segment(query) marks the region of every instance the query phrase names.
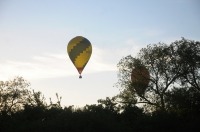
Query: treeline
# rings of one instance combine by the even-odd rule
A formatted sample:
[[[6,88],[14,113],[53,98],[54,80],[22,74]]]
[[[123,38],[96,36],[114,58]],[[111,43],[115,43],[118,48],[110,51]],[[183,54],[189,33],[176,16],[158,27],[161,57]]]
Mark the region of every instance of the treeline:
[[[47,102],[40,92],[36,92],[30,89],[30,83],[25,80],[21,77],[17,77],[9,81],[0,81],[0,132],[7,132],[12,131],[21,132],[31,131],[35,132],[54,131],[77,132],[134,132],[157,131],[164,132],[195,131],[200,129],[199,121],[200,123],[200,42],[183,39],[173,42],[169,45],[161,43],[148,45],[146,48],[141,49],[137,57],[128,56],[121,59],[117,66],[119,69],[118,75],[119,79],[116,86],[120,88],[120,93],[116,96],[98,100],[97,104],[87,105],[81,108],[77,108],[73,106],[61,107],[61,97],[56,93],[57,101],[48,103]],[[148,81],[148,85],[144,87],[141,80],[132,82],[131,75],[133,70],[142,66],[149,70],[149,76],[144,75],[145,83]]]
[[[101,131],[110,132],[129,132],[136,131],[140,132],[151,131],[171,132],[178,131],[194,131],[200,128],[199,124],[200,120],[199,108],[200,104],[196,104],[197,108],[193,108],[191,111],[191,107],[186,107],[180,111],[180,109],[175,112],[169,111],[170,112],[155,111],[151,113],[145,113],[142,108],[138,108],[137,106],[127,106],[122,108],[118,108],[118,110],[114,107],[113,102],[110,102],[110,97],[105,100],[106,105],[101,103],[92,105],[87,105],[82,108],[75,108],[72,106],[62,108],[58,105],[48,105],[50,106],[40,105],[36,106],[28,104],[24,105],[21,110],[7,114],[2,111],[0,117],[0,132],[25,132],[29,131],[34,132],[42,132],[46,131],[51,132],[51,131],[80,132],[103,132]],[[181,101],[190,101],[189,96],[188,98]],[[200,101],[200,96],[198,93],[198,98]],[[194,102],[186,102],[191,104]]]

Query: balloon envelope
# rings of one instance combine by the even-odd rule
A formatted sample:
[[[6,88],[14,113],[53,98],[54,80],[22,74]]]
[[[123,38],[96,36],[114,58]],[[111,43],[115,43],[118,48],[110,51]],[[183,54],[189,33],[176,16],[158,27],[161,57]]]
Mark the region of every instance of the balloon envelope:
[[[147,70],[145,66],[141,66],[139,67],[138,67],[132,70],[131,78],[133,87],[134,87],[137,93],[141,95],[142,93],[143,95],[149,83],[150,77],[150,75],[148,69]]]
[[[69,57],[74,65],[78,71],[80,75],[80,79],[81,78],[81,74],[84,68],[88,62],[91,56],[92,52],[92,46],[89,40],[81,36],[76,36],[76,37],[70,40],[67,47],[67,50]]]

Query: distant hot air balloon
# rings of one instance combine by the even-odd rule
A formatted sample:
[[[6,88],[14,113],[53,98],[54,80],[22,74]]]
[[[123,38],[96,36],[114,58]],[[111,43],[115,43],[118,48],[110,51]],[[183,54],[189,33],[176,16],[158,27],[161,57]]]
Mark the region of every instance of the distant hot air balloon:
[[[81,74],[84,68],[88,62],[91,56],[92,52],[92,46],[89,40],[81,36],[76,36],[76,37],[70,40],[67,47],[67,50],[69,57],[74,65],[78,71],[80,75],[79,78],[82,78]]]
[[[144,66],[140,66],[136,67],[136,68],[132,70],[131,78],[132,82],[132,85],[136,91],[138,95],[143,95],[149,83],[150,77],[150,75],[148,69]]]

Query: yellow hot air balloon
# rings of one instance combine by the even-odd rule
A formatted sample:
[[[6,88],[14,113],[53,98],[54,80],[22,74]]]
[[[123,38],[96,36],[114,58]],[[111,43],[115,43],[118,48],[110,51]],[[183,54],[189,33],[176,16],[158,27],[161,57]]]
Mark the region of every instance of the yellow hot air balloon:
[[[92,46],[89,40],[81,36],[76,36],[76,37],[70,40],[67,47],[67,50],[69,57],[74,65],[78,71],[80,75],[79,78],[82,78],[81,74],[84,68],[88,62],[91,56],[92,52]]]

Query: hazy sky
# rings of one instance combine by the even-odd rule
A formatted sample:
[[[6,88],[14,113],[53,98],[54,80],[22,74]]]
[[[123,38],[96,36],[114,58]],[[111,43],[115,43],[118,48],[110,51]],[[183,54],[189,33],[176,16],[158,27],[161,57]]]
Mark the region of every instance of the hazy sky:
[[[200,0],[0,0],[0,80],[10,80],[17,76],[22,76],[31,83],[31,88],[37,91],[41,91],[49,102],[49,97],[55,98],[55,93],[58,93],[62,98],[62,105],[67,106],[71,105],[80,106],[97,103],[97,99],[103,99],[108,96],[111,97],[119,93],[119,88],[113,87],[117,80],[117,64],[121,58],[131,54],[135,56],[141,48],[146,47],[146,45],[160,42],[169,43],[182,38],[200,41]],[[84,36],[92,43],[93,49],[92,55],[88,63],[83,72],[83,78],[80,79],[77,71],[69,58],[66,50],[68,42],[75,36]]]

